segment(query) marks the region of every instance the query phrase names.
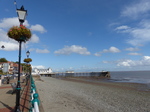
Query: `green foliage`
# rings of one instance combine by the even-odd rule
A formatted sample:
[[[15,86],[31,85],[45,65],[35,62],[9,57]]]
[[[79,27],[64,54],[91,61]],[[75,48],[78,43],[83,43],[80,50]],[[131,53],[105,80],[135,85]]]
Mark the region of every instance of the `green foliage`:
[[[24,26],[23,25],[21,26],[17,27],[19,26],[14,26],[11,28],[9,30],[7,34],[8,36],[9,37],[16,40],[17,41],[27,41],[31,38],[31,34],[32,35],[30,30]]]
[[[9,62],[4,58],[0,58],[0,62]]]
[[[3,74],[3,72],[4,71],[0,70],[0,74]]]
[[[25,73],[27,73],[32,70],[32,69],[30,64],[22,63],[21,62],[22,67],[22,71]]]
[[[19,64],[19,62],[17,61],[15,62],[13,62]]]
[[[32,62],[32,59],[31,58],[28,58],[24,59],[24,62],[28,62],[26,63]]]

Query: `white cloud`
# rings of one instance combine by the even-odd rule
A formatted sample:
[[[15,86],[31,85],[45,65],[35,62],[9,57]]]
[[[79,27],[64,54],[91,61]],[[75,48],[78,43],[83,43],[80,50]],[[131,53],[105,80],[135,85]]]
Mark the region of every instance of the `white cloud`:
[[[133,67],[133,63],[135,65],[133,61],[131,60],[126,60],[122,62],[120,62],[116,65],[119,66],[128,66],[128,67],[132,65]]]
[[[130,47],[125,49],[127,51],[139,51],[141,49],[137,48]]]
[[[121,52],[119,49],[113,46],[108,49],[104,49],[104,50],[100,52],[97,52],[93,55],[97,56],[100,56],[104,53],[117,53]]]
[[[137,23],[138,27],[134,27],[129,29],[121,29],[121,31],[118,27],[114,29],[116,30],[116,31],[120,33],[126,33],[130,35],[130,37],[126,42],[134,46],[138,46],[142,44],[144,44],[150,42],[150,25],[149,27],[150,21],[145,20],[145,22],[143,19],[143,21],[138,24]]]
[[[114,30],[125,30],[131,28],[125,25],[123,25],[118,27]]]
[[[150,20],[148,19],[149,20],[145,19],[150,17],[148,16],[150,16],[149,11],[150,13],[150,0],[139,0],[137,1],[126,7],[125,7],[121,13],[122,17],[129,17],[129,19],[137,19],[140,21],[136,21],[132,22],[132,21],[129,23],[135,23],[131,25],[135,25],[136,26],[127,25],[129,26],[125,25],[121,25],[115,28],[115,32],[116,31],[119,33],[125,33],[129,34],[128,37],[129,38],[125,41],[129,44],[134,45],[132,46],[137,46],[145,44],[150,42]],[[136,23],[137,22],[139,23]]]
[[[4,45],[5,48],[1,50],[12,51],[20,49],[19,48],[19,47],[18,43],[14,43],[8,42],[0,41],[0,45]]]
[[[42,65],[40,65],[34,66],[33,64],[32,68],[45,69],[46,67]]]
[[[42,50],[43,49],[36,49],[36,52],[39,53],[50,53],[50,51],[46,49]]]
[[[41,33],[47,32],[43,26],[38,24],[34,25],[31,26],[32,31],[37,31]]]
[[[101,61],[106,64],[111,62],[108,61]]]
[[[97,56],[101,56],[101,52],[98,52],[93,55]]]
[[[134,52],[135,53],[128,53],[128,55],[142,55],[142,54]]]
[[[18,18],[19,17],[14,17],[12,18],[4,18],[0,20],[0,40],[1,44],[3,42],[5,46],[6,46],[4,50],[10,51],[17,50],[18,50],[18,42],[12,39],[7,36],[7,32],[9,29],[10,28],[13,26],[19,26],[20,24]],[[30,42],[33,43],[37,43],[41,40],[39,38],[36,34],[32,34],[32,36],[29,42],[28,42],[25,44],[30,44]],[[39,31],[43,33],[43,32],[47,32],[46,31],[43,26],[42,26],[38,24],[33,26],[32,25],[33,30]],[[25,20],[24,25],[28,27],[29,26],[30,26],[27,20]],[[42,52],[46,53],[49,52],[45,50]],[[38,52],[40,52],[39,50]]]
[[[8,40],[7,32],[2,29],[0,29],[0,39],[1,41],[5,41]]]
[[[54,52],[55,54],[59,54],[68,55],[72,53],[75,53],[83,55],[90,55],[90,53],[87,49],[87,48],[81,46],[75,45],[71,45],[73,46],[65,46],[65,47]]]
[[[144,57],[140,60],[134,60],[136,61],[132,60],[128,60],[118,61],[117,66],[123,66],[127,67],[138,66],[150,66],[150,56],[142,56]]]
[[[104,48],[103,53],[111,52],[112,53],[117,53],[121,51],[117,48],[112,46],[113,47],[110,47],[109,49],[105,49]]]
[[[9,28],[13,26],[19,26],[20,25],[19,21],[17,17],[12,17],[14,18],[5,18],[1,20],[0,21],[0,28]],[[25,26],[29,26],[28,21],[26,19],[24,23]]]
[[[148,20],[144,19],[145,20],[141,20],[141,23],[140,21],[139,26],[141,26],[143,28],[150,29],[150,23],[149,25],[150,21],[148,18]]]
[[[136,28],[134,29],[130,32],[129,32],[132,36],[133,38],[128,40],[127,42],[130,44],[135,46],[149,42],[150,42],[150,29],[142,28],[144,29],[140,28]]]
[[[140,1],[135,1],[137,2],[125,7],[123,11],[121,12],[121,16],[129,17],[130,18],[137,19],[138,17],[142,17],[143,15],[149,11],[150,11],[150,1],[148,0],[138,0]]]
[[[39,38],[36,34],[32,34],[32,36],[30,40],[30,42],[34,43],[38,43],[39,42]]]

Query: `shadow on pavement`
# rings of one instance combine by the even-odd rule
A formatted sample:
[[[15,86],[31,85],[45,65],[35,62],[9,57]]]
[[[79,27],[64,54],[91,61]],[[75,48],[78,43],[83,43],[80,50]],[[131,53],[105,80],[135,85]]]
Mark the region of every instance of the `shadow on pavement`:
[[[0,102],[2,105],[3,103],[3,107],[4,106],[8,109],[12,111],[13,111],[13,108],[9,106],[1,101]]]

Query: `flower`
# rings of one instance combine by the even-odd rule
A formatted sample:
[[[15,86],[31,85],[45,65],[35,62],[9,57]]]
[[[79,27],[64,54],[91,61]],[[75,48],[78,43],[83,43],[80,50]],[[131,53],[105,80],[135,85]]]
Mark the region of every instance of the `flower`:
[[[28,62],[32,62],[32,59],[30,58],[25,58],[24,61],[25,62],[30,63]]]
[[[17,27],[19,26],[14,26],[10,28],[7,34],[8,36],[9,37],[16,40],[17,41],[25,41],[25,42],[29,40],[30,39],[32,34],[31,33],[30,29],[26,28],[25,26],[21,25],[22,26]]]

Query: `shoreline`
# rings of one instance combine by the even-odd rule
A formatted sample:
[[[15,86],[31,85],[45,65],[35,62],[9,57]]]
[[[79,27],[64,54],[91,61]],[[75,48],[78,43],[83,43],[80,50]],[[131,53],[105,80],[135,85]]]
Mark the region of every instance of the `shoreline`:
[[[134,84],[114,83],[109,82],[93,83],[80,80],[68,79],[58,79],[50,77],[41,77],[42,81],[38,80],[35,81],[35,82],[40,99],[45,112],[149,112],[150,110],[149,106],[150,104],[150,92],[148,91],[143,91],[136,89],[137,85],[138,87],[142,86],[138,84]]]
[[[143,83],[128,82],[120,82],[122,81],[118,82],[111,79],[101,78],[89,78],[81,77],[83,78],[79,77],[67,77],[63,78],[62,77],[58,78],[55,79],[58,79],[72,81],[80,82],[85,83],[97,84],[95,85],[100,84],[107,84],[105,85],[109,84],[113,84],[111,85],[118,87],[116,86],[121,87],[126,87],[130,89],[135,89],[141,91],[150,92],[150,88],[149,84]]]

